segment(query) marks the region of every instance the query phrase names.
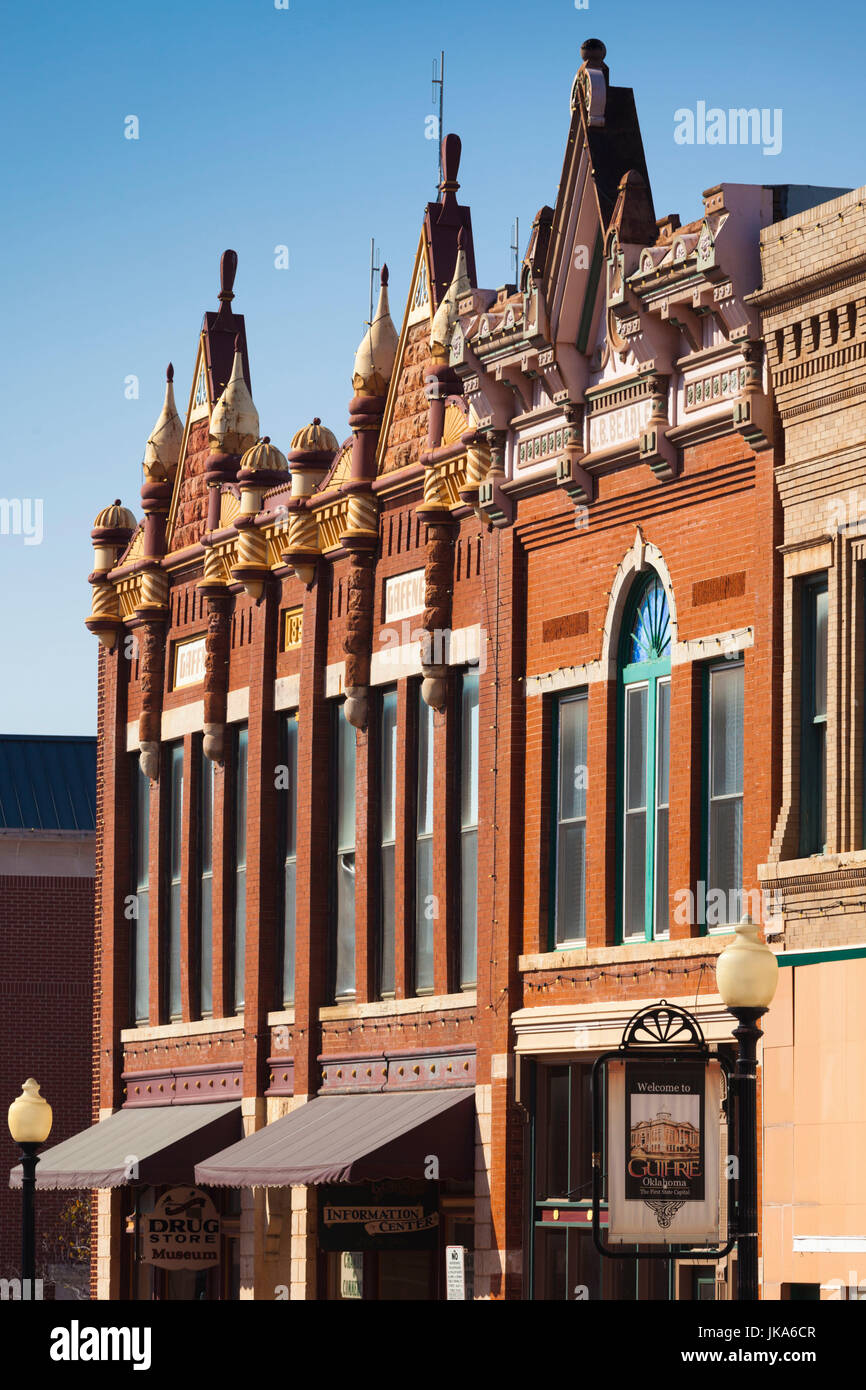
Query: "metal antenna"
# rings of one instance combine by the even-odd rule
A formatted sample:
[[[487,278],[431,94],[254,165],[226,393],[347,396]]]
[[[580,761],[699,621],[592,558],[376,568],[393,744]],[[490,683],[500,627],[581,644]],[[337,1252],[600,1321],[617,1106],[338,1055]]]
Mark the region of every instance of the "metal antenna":
[[[434,102],[436,97],[435,87],[439,86],[439,111],[438,134],[439,162],[438,167],[438,185],[441,185],[443,179],[442,150],[442,141],[444,137],[443,115],[444,107],[444,49],[440,54],[438,78],[436,59],[433,60],[432,79],[432,95]]]
[[[380,253],[375,247],[375,239],[371,237],[370,260],[370,281],[369,304],[370,302],[368,325],[372,324],[374,304],[374,294],[375,274],[382,269],[380,265],[376,263],[377,257]]]
[[[514,281],[515,285],[519,285],[519,218],[515,218],[513,226],[513,241],[510,248],[514,256]]]

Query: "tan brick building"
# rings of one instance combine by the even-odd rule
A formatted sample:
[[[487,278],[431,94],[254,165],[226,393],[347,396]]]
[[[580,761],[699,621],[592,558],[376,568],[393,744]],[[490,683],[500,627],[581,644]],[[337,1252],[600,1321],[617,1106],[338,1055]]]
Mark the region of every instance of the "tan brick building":
[[[866,1006],[866,849],[864,845],[864,560],[866,556],[866,190],[861,188],[765,228],[761,238],[762,288],[753,300],[760,308],[783,444],[775,473],[782,514],[783,587],[780,604],[783,710],[781,730],[782,800],[768,861],[760,870],[761,880],[777,899],[782,987],[768,1019],[766,1036],[764,1272],[766,1296],[835,1297],[866,1282],[866,1220],[859,1161],[866,1121],[864,1010]]]

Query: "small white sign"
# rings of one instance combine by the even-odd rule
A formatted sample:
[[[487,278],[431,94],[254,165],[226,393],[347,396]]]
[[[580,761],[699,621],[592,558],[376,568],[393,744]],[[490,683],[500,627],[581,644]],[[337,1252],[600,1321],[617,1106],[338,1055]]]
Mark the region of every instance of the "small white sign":
[[[175,650],[175,668],[173,688],[177,689],[201,683],[205,674],[206,648],[206,637],[202,637],[178,644]]]
[[[341,1299],[363,1299],[363,1252],[341,1251],[340,1256],[340,1293]]]
[[[473,1261],[472,1252],[462,1245],[447,1245],[446,1250],[446,1300],[467,1301],[473,1299]]]
[[[418,569],[385,580],[385,621],[389,623],[407,618],[423,613],[425,606],[425,569]]]
[[[178,644],[175,650],[175,665],[174,688],[181,688],[199,683],[205,678],[206,638],[202,637],[190,641]]]

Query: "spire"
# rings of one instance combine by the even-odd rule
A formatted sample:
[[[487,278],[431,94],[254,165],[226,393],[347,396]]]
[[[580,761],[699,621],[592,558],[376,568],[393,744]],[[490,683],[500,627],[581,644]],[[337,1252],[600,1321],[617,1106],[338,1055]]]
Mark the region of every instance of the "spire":
[[[164,482],[172,480],[178,464],[183,435],[183,425],[176,408],[173,386],[174,366],[169,362],[166,372],[166,387],[163,407],[147,441],[143,465],[145,476],[148,481]]]
[[[389,274],[387,265],[383,265],[381,272],[381,285],[378,303],[372,322],[357,351],[354,362],[352,383],[356,394],[385,396],[396,358],[398,343],[398,336],[389,312],[388,287]]]
[[[450,285],[435,314],[431,325],[430,346],[432,355],[436,360],[447,361],[452,335],[458,321],[458,303],[460,298],[471,292],[472,286],[468,271],[464,228],[461,226],[458,236],[458,249],[454,272]]]
[[[234,356],[231,376],[213,411],[210,423],[211,453],[242,454],[259,439],[259,417],[245,380],[242,341],[241,335],[237,333],[234,344]]]

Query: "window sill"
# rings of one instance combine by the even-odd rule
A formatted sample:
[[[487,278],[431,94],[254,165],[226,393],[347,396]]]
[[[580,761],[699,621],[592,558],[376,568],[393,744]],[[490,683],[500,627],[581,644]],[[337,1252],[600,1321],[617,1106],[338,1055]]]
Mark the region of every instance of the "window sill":
[[[426,996],[376,1001],[362,1003],[346,1002],[319,1008],[319,1020],[324,1021],[353,1018],[384,1017],[416,1013],[437,1012],[476,1006],[477,998],[476,991],[442,996]]]
[[[185,1021],[178,1021],[156,1026],[139,1026],[121,1030],[120,1042],[134,1042],[204,1035],[215,1033],[243,1031],[244,1015],[222,1018]]]
[[[698,936],[672,940],[635,941],[614,946],[560,949],[542,954],[520,956],[518,967],[521,973],[557,970],[611,964],[621,964],[629,961],[689,957],[704,954],[716,954],[720,948],[711,937]]]

